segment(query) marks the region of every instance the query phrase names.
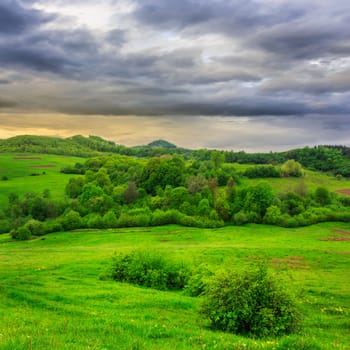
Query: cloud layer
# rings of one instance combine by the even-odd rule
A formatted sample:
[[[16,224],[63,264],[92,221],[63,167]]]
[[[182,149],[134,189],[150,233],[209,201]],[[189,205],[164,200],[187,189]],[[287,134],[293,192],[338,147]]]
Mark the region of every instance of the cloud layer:
[[[333,135],[333,130],[343,131],[349,126],[350,98],[350,3],[344,0],[279,1],[271,0],[217,0],[213,1],[195,0],[105,0],[98,3],[91,1],[75,1],[73,6],[69,0],[38,1],[3,0],[0,6],[0,118],[5,118],[5,113],[37,113],[75,115],[84,115],[91,120],[96,116],[154,116],[186,125],[202,116],[213,128],[215,123],[208,121],[223,117],[227,121],[248,117],[252,120],[260,120],[261,125],[274,127],[284,134],[294,125],[306,127],[324,131],[321,135]],[[209,137],[206,146],[227,147]],[[252,132],[246,132],[247,143],[254,143]],[[337,139],[349,144],[349,139],[337,134]],[[255,128],[258,124],[246,122],[245,127]],[[325,137],[318,142],[332,141]],[[215,137],[220,138],[218,129]]]

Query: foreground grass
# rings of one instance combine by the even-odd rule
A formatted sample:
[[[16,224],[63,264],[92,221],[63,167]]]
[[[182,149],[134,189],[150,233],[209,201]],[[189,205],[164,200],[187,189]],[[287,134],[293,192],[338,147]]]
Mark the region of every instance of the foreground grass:
[[[304,228],[286,229],[261,225],[248,225],[244,227],[228,227],[216,230],[184,228],[176,226],[98,231],[81,231],[53,234],[27,242],[11,242],[7,235],[0,236],[0,349],[332,349],[349,349],[350,272],[350,241],[334,239],[349,237],[350,224],[327,223]],[[162,292],[99,279],[109,269],[113,252],[128,251],[136,248],[151,249],[161,249],[173,257],[197,264],[204,261],[217,269],[224,266],[234,268],[253,263],[261,257],[286,278],[291,288],[298,291],[302,309],[306,313],[301,334],[274,339],[255,340],[210,330],[198,316],[199,298],[192,298],[178,292]]]
[[[64,189],[69,179],[72,175],[60,173],[61,168],[69,165],[73,165],[77,162],[86,162],[83,158],[63,156],[43,154],[15,153],[0,153],[0,208],[5,207],[8,203],[8,196],[11,192],[22,196],[29,191],[40,193],[49,188],[51,195],[56,198],[62,198],[64,194]],[[7,177],[7,181],[2,179]]]

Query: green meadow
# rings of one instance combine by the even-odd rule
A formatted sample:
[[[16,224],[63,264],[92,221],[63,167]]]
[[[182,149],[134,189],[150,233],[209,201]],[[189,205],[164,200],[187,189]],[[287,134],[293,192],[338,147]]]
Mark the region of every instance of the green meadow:
[[[185,228],[174,225],[150,228],[102,230],[83,230],[51,234],[28,241],[15,242],[6,234],[0,236],[0,349],[217,349],[349,349],[350,339],[350,225],[342,223],[325,223],[307,227],[292,229],[252,224],[241,227],[228,226],[220,229]],[[224,268],[237,269],[264,259],[270,267],[296,294],[304,316],[300,333],[273,339],[252,339],[221,332],[210,330],[198,314],[201,297],[190,297],[184,292],[159,291],[116,282],[107,278],[114,252],[127,252],[134,249],[161,250],[171,257],[196,266],[204,262],[216,270]]]
[[[45,349],[155,349],[234,349],[307,350],[350,349],[350,223],[324,223],[316,225],[290,229],[274,226],[250,224],[212,229],[188,228],[172,225],[159,227],[88,230],[53,233],[26,241],[13,241],[8,233],[0,235],[0,350]],[[202,297],[191,297],[184,291],[159,291],[113,281],[109,277],[113,255],[120,252],[126,253],[135,249],[161,251],[171,258],[192,267],[205,263],[213,270],[238,269],[264,261],[280,280],[294,292],[303,315],[300,333],[277,338],[254,339],[211,330],[199,313]],[[0,208],[6,207],[10,192],[21,196],[29,192],[41,193],[48,188],[53,198],[64,198],[66,184],[73,175],[60,173],[62,167],[86,162],[83,158],[41,154],[2,153],[0,157]],[[243,179],[238,186],[256,185],[260,182],[269,182],[275,193],[292,190],[303,182],[311,192],[321,185],[331,191],[350,188],[350,180],[306,170],[303,178]],[[238,172],[244,171],[249,165],[232,164]]]
[[[15,193],[21,196],[29,192],[35,192],[40,193],[49,188],[51,196],[61,199],[64,195],[64,189],[71,175],[60,173],[61,168],[65,166],[73,165],[78,162],[84,163],[85,159],[76,157],[71,157],[45,154],[15,153],[0,153],[0,208],[7,205],[7,198],[10,193]]]
[[[272,178],[260,179],[262,178],[253,179],[243,178],[241,186],[252,185],[256,185],[261,182],[268,182],[273,188],[276,193],[280,192],[293,190],[301,183],[305,184],[309,191],[314,191],[318,187],[326,187],[330,191],[335,191],[343,189],[350,189],[350,178],[337,178],[334,176],[323,173],[304,169],[304,176],[300,178],[301,177],[277,178]],[[254,164],[240,164],[236,163],[232,165],[239,173],[243,173],[246,169],[257,166]]]

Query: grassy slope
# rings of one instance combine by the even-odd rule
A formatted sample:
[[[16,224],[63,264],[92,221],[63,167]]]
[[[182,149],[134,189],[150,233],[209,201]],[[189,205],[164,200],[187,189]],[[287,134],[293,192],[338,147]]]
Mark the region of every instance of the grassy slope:
[[[9,181],[0,181],[0,207],[4,207],[7,203],[8,195],[12,192],[16,193],[21,196],[28,192],[41,192],[46,189],[49,189],[52,196],[58,198],[63,197],[64,193],[64,189],[69,179],[72,175],[60,173],[60,169],[65,166],[72,165],[78,162],[84,163],[85,159],[76,157],[61,156],[53,155],[36,154],[0,153],[0,179],[4,176],[8,177]],[[37,176],[31,176],[31,174],[40,174]],[[14,159],[16,158],[27,158],[25,159]],[[39,159],[29,159],[31,158],[41,158]]]
[[[282,192],[284,191],[293,190],[300,182],[304,182],[307,187],[310,191],[314,191],[318,187],[325,187],[332,191],[350,188],[350,179],[344,178],[338,179],[334,176],[319,172],[307,170],[305,170],[305,176],[301,178],[285,178],[249,179],[247,178],[243,179],[241,184],[242,186],[251,185],[255,185],[261,182],[266,182],[270,183],[276,193]],[[232,166],[239,172],[243,173],[245,169],[252,167],[257,166],[252,164],[240,164],[234,163]]]
[[[259,225],[208,230],[171,226],[141,229],[125,229],[105,231],[82,231],[53,234],[29,242],[7,242],[8,235],[0,235],[0,349],[205,349],[284,349],[291,348],[315,349],[317,345],[322,349],[349,349],[350,275],[349,271],[350,241],[325,241],[320,239],[336,236],[350,237],[344,233],[334,232],[335,228],[350,232],[349,224],[327,223],[304,228],[290,229]],[[273,340],[252,340],[206,329],[197,315],[199,298],[191,298],[180,293],[155,291],[110,281],[98,280],[98,274],[105,272],[115,251],[125,251],[135,248],[155,248],[164,250],[175,257],[198,263],[203,260],[217,268],[224,266],[238,266],[250,263],[260,256],[267,258],[273,267],[280,264],[289,276],[288,282],[293,290],[303,290],[302,305],[306,315],[302,334]]]

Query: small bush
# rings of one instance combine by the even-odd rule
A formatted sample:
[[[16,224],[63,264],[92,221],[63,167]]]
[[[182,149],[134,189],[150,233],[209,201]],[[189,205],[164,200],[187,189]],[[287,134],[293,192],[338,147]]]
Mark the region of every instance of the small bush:
[[[259,337],[272,336],[277,336],[283,334],[290,333],[296,330],[299,322],[299,315],[294,300],[291,296],[267,270],[266,266],[262,265],[257,269],[245,271],[241,273],[226,271],[217,274],[209,283],[205,294],[205,298],[201,308],[201,314],[210,321],[212,327],[218,329],[238,334],[250,335]]]
[[[127,254],[119,254],[115,255],[112,270],[112,278],[118,281],[127,282],[161,290],[179,289],[183,289],[188,279],[189,272],[188,271],[184,264],[174,262],[161,253],[152,251],[134,251]]]
[[[190,295],[191,296],[198,296],[203,294],[204,293],[208,283],[208,280],[213,276],[213,272],[209,269],[207,265],[203,264],[202,264],[197,267],[193,269],[186,285],[185,288],[186,293]]]
[[[248,223],[248,218],[244,211],[240,211],[234,215],[233,220],[236,225],[242,225]]]
[[[44,229],[46,233],[59,232],[63,230],[62,226],[59,221],[58,221],[54,219],[53,220],[49,220],[43,223],[44,225]]]
[[[37,220],[33,219],[30,219],[25,225],[26,229],[27,227],[31,234],[32,235],[40,236],[44,234],[45,234],[43,223]]]
[[[5,219],[0,219],[0,234],[9,232],[11,230],[11,226],[9,221]]]
[[[10,233],[11,237],[15,239],[22,240],[27,240],[31,238],[31,233],[29,229],[25,226],[22,226],[17,229],[12,230]]]

